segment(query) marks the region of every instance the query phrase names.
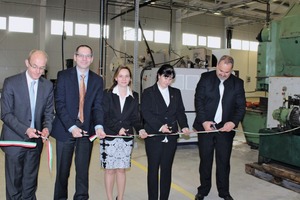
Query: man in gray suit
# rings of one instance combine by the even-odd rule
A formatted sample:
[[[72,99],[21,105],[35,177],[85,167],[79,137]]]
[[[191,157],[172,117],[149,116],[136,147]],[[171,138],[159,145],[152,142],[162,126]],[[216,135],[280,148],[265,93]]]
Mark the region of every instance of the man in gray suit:
[[[43,139],[47,138],[52,128],[52,122],[54,113],[53,96],[53,84],[48,80],[40,76],[44,73],[48,57],[44,51],[38,50],[32,50],[25,62],[27,69],[25,72],[6,78],[3,86],[1,106],[1,118],[4,123],[2,129],[1,136],[1,140],[10,141],[28,141],[37,143],[36,148],[27,148],[19,146],[11,146],[1,148],[5,153],[5,166],[6,188],[6,199],[18,199],[35,200],[37,185],[40,156],[42,151]]]

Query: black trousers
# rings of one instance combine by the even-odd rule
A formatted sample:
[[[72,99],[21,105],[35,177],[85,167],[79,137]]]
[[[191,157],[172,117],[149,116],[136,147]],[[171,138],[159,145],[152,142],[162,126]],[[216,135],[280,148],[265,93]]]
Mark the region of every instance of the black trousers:
[[[160,195],[159,200],[168,200],[171,185],[172,167],[173,162],[177,146],[177,136],[167,136],[169,142],[165,143],[161,141],[165,138],[160,136],[155,137],[147,138],[145,141],[146,151],[148,163],[147,185],[148,187],[148,200],[158,200],[158,182],[160,187]],[[159,171],[160,169],[160,181],[158,181]]]
[[[32,149],[26,148],[22,148],[21,152],[16,155],[5,154],[5,168],[6,190],[6,199],[9,200],[20,200],[18,199],[27,200],[36,200],[36,195],[38,175],[40,159],[40,151],[37,147]]]
[[[198,134],[198,140],[200,159],[200,165],[199,169],[200,177],[200,181],[201,185],[198,188],[198,193],[203,194],[201,195],[207,196],[210,191],[211,187],[212,165],[213,165],[214,155],[215,153],[216,163],[216,181],[218,192],[220,197],[224,197],[230,194],[229,191],[229,184],[230,164],[230,160],[232,149],[232,144],[235,133],[234,131],[230,132],[223,132],[202,134]]]
[[[76,191],[73,198],[75,200],[84,200],[89,199],[88,189],[89,179],[89,167],[93,143],[89,141],[89,137],[84,137],[80,138],[70,138],[65,142],[56,141],[57,161],[57,169],[55,187],[54,196],[54,200],[64,200],[68,199],[68,180],[70,173],[70,169],[74,152],[75,152],[75,167],[76,171],[75,186]]]

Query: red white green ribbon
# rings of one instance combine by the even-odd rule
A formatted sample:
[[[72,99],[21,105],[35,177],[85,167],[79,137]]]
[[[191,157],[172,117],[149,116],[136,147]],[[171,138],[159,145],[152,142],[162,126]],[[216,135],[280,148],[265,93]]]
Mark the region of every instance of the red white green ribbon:
[[[13,146],[20,147],[31,148],[35,148],[37,144],[35,142],[31,142],[15,141],[0,141],[0,146],[6,147]]]
[[[93,135],[89,137],[90,142],[93,142],[97,137],[96,133],[95,135]]]
[[[49,139],[46,139],[45,143],[46,143],[47,155],[48,167],[50,173],[52,171],[53,155],[52,151],[52,147],[51,143]]]
[[[131,136],[125,135],[124,136],[118,135],[107,135],[104,137],[117,138],[132,138],[136,135],[129,135]],[[97,137],[97,135],[94,135],[89,137],[90,142],[93,142]]]
[[[31,148],[35,148],[37,145],[37,143],[33,142],[15,141],[0,141],[0,146],[5,147],[18,147]],[[48,166],[50,173],[52,170],[53,157],[52,150],[52,146],[50,140],[47,138],[43,138],[45,141],[47,149],[48,162]]]

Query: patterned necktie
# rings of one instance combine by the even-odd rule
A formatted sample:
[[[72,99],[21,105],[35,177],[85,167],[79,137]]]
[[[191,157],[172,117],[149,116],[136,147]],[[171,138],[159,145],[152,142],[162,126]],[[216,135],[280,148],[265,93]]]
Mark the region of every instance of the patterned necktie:
[[[83,124],[84,118],[84,105],[85,91],[86,93],[85,89],[85,85],[84,78],[85,80],[85,75],[82,74],[81,76],[79,88],[80,95],[79,108],[79,119]]]
[[[36,81],[32,81],[30,87],[30,100],[31,112],[32,118],[30,127],[32,128],[36,128],[34,127],[35,115],[35,92],[34,87],[36,83]]]
[[[224,90],[224,86],[223,82],[225,81],[221,81],[219,86],[220,98],[217,110],[215,115],[214,120],[216,123],[220,123],[222,120],[222,101]]]

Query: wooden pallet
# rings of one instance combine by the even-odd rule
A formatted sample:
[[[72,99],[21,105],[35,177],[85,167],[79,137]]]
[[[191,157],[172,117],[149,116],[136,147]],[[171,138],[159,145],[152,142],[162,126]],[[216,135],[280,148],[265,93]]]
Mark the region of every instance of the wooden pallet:
[[[245,164],[245,171],[246,173],[254,176],[272,183],[278,185],[296,192],[300,193],[300,169],[288,168],[290,167],[283,166],[279,164],[272,163],[268,164],[262,163],[264,164],[253,163],[249,163],[251,164]]]

